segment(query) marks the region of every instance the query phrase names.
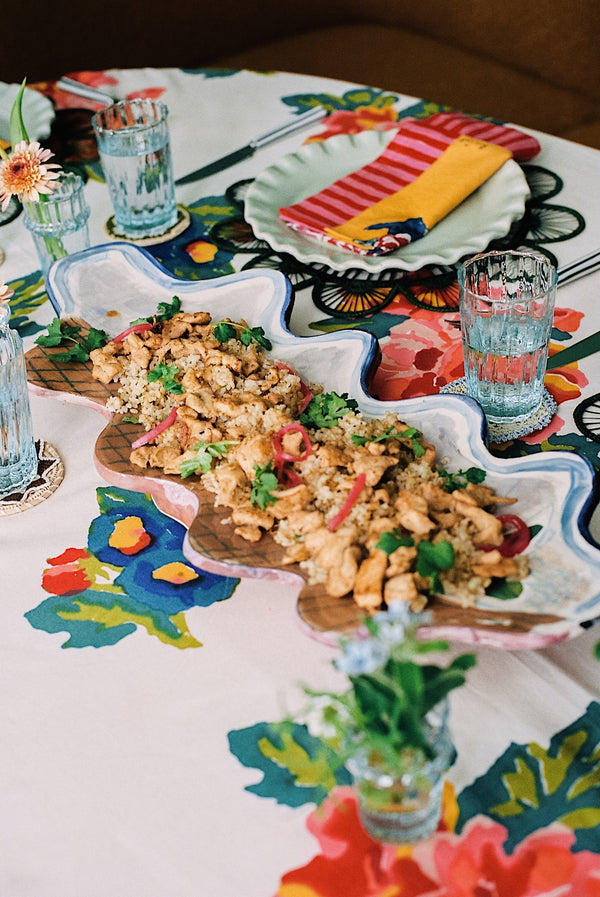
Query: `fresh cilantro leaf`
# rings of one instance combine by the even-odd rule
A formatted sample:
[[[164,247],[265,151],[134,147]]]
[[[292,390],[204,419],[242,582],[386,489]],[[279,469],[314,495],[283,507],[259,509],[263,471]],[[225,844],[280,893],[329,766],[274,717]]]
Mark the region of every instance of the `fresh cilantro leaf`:
[[[127,422],[137,424],[139,423],[139,419],[134,415],[124,415],[122,419],[123,422]]]
[[[314,395],[303,413],[299,416],[299,420],[302,424],[316,428],[333,428],[345,414],[358,409],[358,403],[353,399],[348,398],[348,393],[339,394],[333,392]]]
[[[381,534],[375,547],[384,551],[389,555],[393,553],[398,547],[414,547],[414,539],[408,535],[399,533],[396,529],[390,532],[385,532]]]
[[[181,301],[177,296],[173,296],[171,303],[164,301],[159,303],[157,307],[157,312],[154,317],[156,321],[164,321],[168,320],[181,310]]]
[[[463,471],[461,468],[455,473],[451,473],[443,469],[439,469],[439,473],[444,479],[444,490],[451,493],[457,489],[465,489],[468,483],[479,484],[485,480],[486,476],[486,471],[480,468],[475,467],[471,467]]]
[[[351,438],[353,444],[359,446],[365,445],[369,442],[383,442],[388,439],[395,438],[409,439],[415,457],[422,457],[425,451],[420,441],[421,433],[414,428],[408,428],[401,432],[395,431],[391,426],[378,437],[370,437],[353,434]]]
[[[500,600],[512,600],[519,597],[523,590],[523,584],[519,581],[508,581],[502,577],[493,577],[491,583],[486,589],[486,595],[493,597]]]
[[[152,370],[148,371],[147,376],[148,382],[155,382],[160,381],[166,391],[172,394],[181,394],[185,391],[183,386],[176,378],[177,374],[181,372],[177,364],[169,365],[162,363],[158,363]]]
[[[141,323],[152,323],[156,321],[164,321],[168,320],[181,310],[181,300],[176,296],[174,296],[171,303],[165,301],[158,303],[157,312],[153,315],[146,317],[140,317],[130,322],[129,326],[134,326]]]
[[[75,343],[67,352],[57,353],[53,356],[54,359],[62,363],[74,361],[83,363],[89,360],[89,354],[79,343]]]
[[[210,470],[213,458],[221,457],[226,454],[230,446],[239,443],[235,441],[224,441],[213,443],[207,443],[203,440],[199,440],[192,448],[196,453],[195,457],[184,461],[180,463],[179,468],[182,477],[185,478],[199,471],[202,475]]]
[[[227,340],[237,338],[244,345],[248,346],[253,340],[264,348],[268,350],[272,349],[272,342],[265,336],[263,327],[257,327],[251,328],[247,326],[239,325],[224,321],[221,321],[215,325],[213,333],[216,339],[220,342],[226,342]]]
[[[80,340],[80,344],[85,351],[90,352],[98,348],[102,348],[108,341],[108,334],[103,330],[95,328],[91,328],[86,337],[85,337]]]
[[[66,352],[54,354],[54,358],[60,362],[76,361],[83,362],[89,360],[89,353],[96,348],[100,348],[106,344],[109,338],[107,332],[92,327],[86,336],[82,335],[81,326],[69,324],[55,317],[47,328],[47,335],[41,335],[35,340],[36,344],[46,347],[57,347],[63,345],[67,350],[67,344],[72,343]]]
[[[455,553],[452,544],[446,540],[442,540],[436,544],[423,540],[418,543],[417,552],[416,571],[421,576],[425,578],[429,577],[429,587],[432,592],[443,593],[443,587],[439,575],[439,571],[449,569],[455,564]]]
[[[46,335],[42,334],[36,338],[35,343],[44,347],[52,347],[60,345],[60,344],[66,335],[63,331],[63,323],[60,318],[55,317],[48,326]]]
[[[365,436],[354,434],[351,437],[352,443],[357,446],[363,446],[369,442],[383,442],[390,438],[400,435],[389,426],[379,437],[371,436]]]
[[[261,327],[252,328],[246,327],[241,330],[239,338],[242,343],[247,346],[254,340],[262,347],[268,350],[272,349],[272,343],[264,334],[264,329]]]
[[[234,326],[227,322],[221,321],[215,325],[213,333],[216,339],[220,342],[225,342],[236,337],[236,330]]]
[[[270,493],[278,488],[278,482],[277,477],[273,471],[272,462],[268,462],[263,468],[256,464],[254,466],[255,478],[252,483],[250,500],[252,505],[257,505],[264,511],[269,504],[274,504],[278,498]]]

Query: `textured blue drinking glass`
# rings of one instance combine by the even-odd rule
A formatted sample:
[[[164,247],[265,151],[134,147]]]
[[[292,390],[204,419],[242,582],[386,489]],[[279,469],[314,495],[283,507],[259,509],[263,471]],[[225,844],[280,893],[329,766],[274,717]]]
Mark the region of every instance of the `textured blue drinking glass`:
[[[463,263],[458,272],[460,292],[460,310],[467,394],[479,402],[488,420],[505,423],[523,420],[536,412],[542,402],[549,341],[551,332],[557,280],[556,269],[547,258],[532,253],[515,251],[496,251],[479,255]]]
[[[92,121],[104,174],[106,179],[115,215],[115,234],[133,239],[159,236],[168,231],[177,222],[177,213],[168,123],[168,111],[165,103],[148,99],[135,99],[116,103],[94,114]]]

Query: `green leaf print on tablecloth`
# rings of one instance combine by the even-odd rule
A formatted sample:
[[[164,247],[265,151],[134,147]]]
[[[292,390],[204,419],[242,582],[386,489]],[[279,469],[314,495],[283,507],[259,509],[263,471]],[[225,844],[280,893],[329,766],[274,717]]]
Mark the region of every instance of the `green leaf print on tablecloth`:
[[[560,822],[574,830],[577,838],[575,850],[598,850],[600,818],[600,703],[592,702],[584,715],[552,738],[547,749],[535,743],[523,745],[512,744],[487,772],[461,793],[458,799],[460,813],[457,828],[458,832],[474,815],[483,814],[496,820],[508,829],[507,849],[512,849],[529,834],[554,822]]]
[[[232,731],[228,735],[230,750],[244,766],[260,770],[264,778],[258,783],[246,786],[246,790],[260,797],[276,798],[277,803],[293,807],[298,807],[308,803],[321,804],[333,788],[351,782],[351,777],[345,767],[340,766],[333,751],[322,740],[311,735],[305,726],[290,722],[268,723],[262,722],[248,728]]]

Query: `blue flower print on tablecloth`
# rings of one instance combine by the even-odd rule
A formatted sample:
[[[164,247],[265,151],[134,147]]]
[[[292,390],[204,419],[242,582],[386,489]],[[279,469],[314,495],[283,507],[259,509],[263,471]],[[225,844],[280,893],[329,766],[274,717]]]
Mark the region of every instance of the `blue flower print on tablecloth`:
[[[42,586],[52,596],[25,615],[32,627],[50,632],[69,632],[69,637],[62,647],[101,647],[113,644],[140,628],[164,643],[180,648],[198,647],[202,644],[189,632],[184,612],[194,606],[205,607],[231,597],[240,580],[204,572],[189,563],[181,551],[186,528],[159,511],[149,496],[123,489],[106,487],[96,490],[101,514],[90,524],[87,549],[69,548],[58,557],[47,560],[51,566],[44,571]]]

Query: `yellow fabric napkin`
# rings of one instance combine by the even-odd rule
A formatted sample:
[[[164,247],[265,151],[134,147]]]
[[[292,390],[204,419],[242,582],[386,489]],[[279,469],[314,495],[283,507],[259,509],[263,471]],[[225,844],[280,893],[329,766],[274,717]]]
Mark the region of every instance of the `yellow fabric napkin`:
[[[325,233],[337,241],[348,243],[360,248],[391,235],[410,234],[409,241],[421,237],[495,173],[512,155],[507,148],[466,136],[460,136],[421,174],[411,183],[337,226],[325,228]]]

